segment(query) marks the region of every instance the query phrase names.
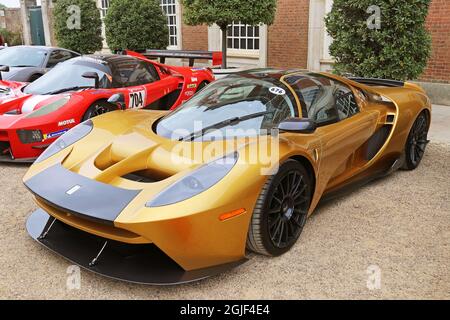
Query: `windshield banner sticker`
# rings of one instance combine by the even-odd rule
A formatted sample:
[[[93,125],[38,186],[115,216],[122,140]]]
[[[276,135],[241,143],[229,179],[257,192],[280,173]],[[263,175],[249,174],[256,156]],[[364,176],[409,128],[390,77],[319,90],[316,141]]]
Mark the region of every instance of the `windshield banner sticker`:
[[[286,93],[287,92],[283,89],[279,87],[272,87],[269,89],[270,93],[277,95],[285,95]]]

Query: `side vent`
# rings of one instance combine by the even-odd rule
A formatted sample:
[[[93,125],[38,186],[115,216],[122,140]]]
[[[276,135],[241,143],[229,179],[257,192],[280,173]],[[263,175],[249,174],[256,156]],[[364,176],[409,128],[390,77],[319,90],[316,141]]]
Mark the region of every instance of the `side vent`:
[[[392,129],[392,125],[385,125],[376,132],[369,140],[367,144],[366,156],[366,160],[369,161],[373,159],[378,153],[385,144],[389,136]]]
[[[387,114],[386,120],[386,124],[392,125],[394,124],[396,115],[394,114]]]

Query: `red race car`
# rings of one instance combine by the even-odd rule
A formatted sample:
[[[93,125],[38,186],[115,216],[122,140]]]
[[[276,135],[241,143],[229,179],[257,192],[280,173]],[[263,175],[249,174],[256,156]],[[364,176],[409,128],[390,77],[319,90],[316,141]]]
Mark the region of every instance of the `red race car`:
[[[198,68],[169,66],[153,61],[138,53],[127,51],[125,55],[93,55],[74,58],[62,63],[33,83],[29,84],[16,82],[0,81],[0,162],[32,162],[57,138],[81,122],[103,113],[119,109],[140,108],[162,110],[168,110],[176,108],[209,83],[215,80],[210,68]]]

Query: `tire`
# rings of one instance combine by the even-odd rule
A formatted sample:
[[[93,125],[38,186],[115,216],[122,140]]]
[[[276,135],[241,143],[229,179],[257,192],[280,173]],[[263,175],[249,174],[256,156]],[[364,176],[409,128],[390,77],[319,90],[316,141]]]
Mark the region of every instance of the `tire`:
[[[289,160],[281,165],[277,174],[269,178],[263,187],[258,199],[252,216],[247,238],[247,248],[256,253],[269,256],[279,256],[290,250],[299,238],[307,219],[307,215],[311,201],[313,188],[310,176],[302,164],[294,160]]]
[[[420,164],[423,158],[428,141],[429,119],[428,115],[425,111],[420,113],[413,125],[408,137],[405,147],[405,161],[402,170],[415,170]]]
[[[33,74],[35,75],[30,76],[29,81],[31,83],[35,81],[41,77],[43,75],[37,74]]]
[[[197,93],[203,90],[209,83],[206,81],[202,81],[204,82],[201,82],[197,89],[196,93]]]
[[[85,121],[105,113],[117,110],[118,109],[114,107],[109,103],[105,101],[96,101],[88,108],[81,121]]]

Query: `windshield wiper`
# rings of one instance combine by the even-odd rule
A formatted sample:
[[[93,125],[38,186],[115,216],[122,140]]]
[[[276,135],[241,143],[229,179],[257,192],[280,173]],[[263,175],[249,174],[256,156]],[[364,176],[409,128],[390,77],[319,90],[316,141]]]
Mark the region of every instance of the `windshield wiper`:
[[[89,86],[75,86],[73,87],[72,87],[60,89],[46,93],[42,94],[45,95],[53,95],[69,91],[76,91],[84,89],[92,89],[95,87]]]
[[[266,112],[262,112],[251,114],[244,116],[240,117],[236,117],[222,121],[213,125],[206,127],[201,130],[194,132],[187,136],[180,138],[179,141],[192,141],[196,138],[203,136],[207,131],[212,130],[216,130],[221,129],[228,126],[237,124],[241,122],[247,121],[253,119],[258,118],[265,115],[274,113],[276,111],[264,111]]]

